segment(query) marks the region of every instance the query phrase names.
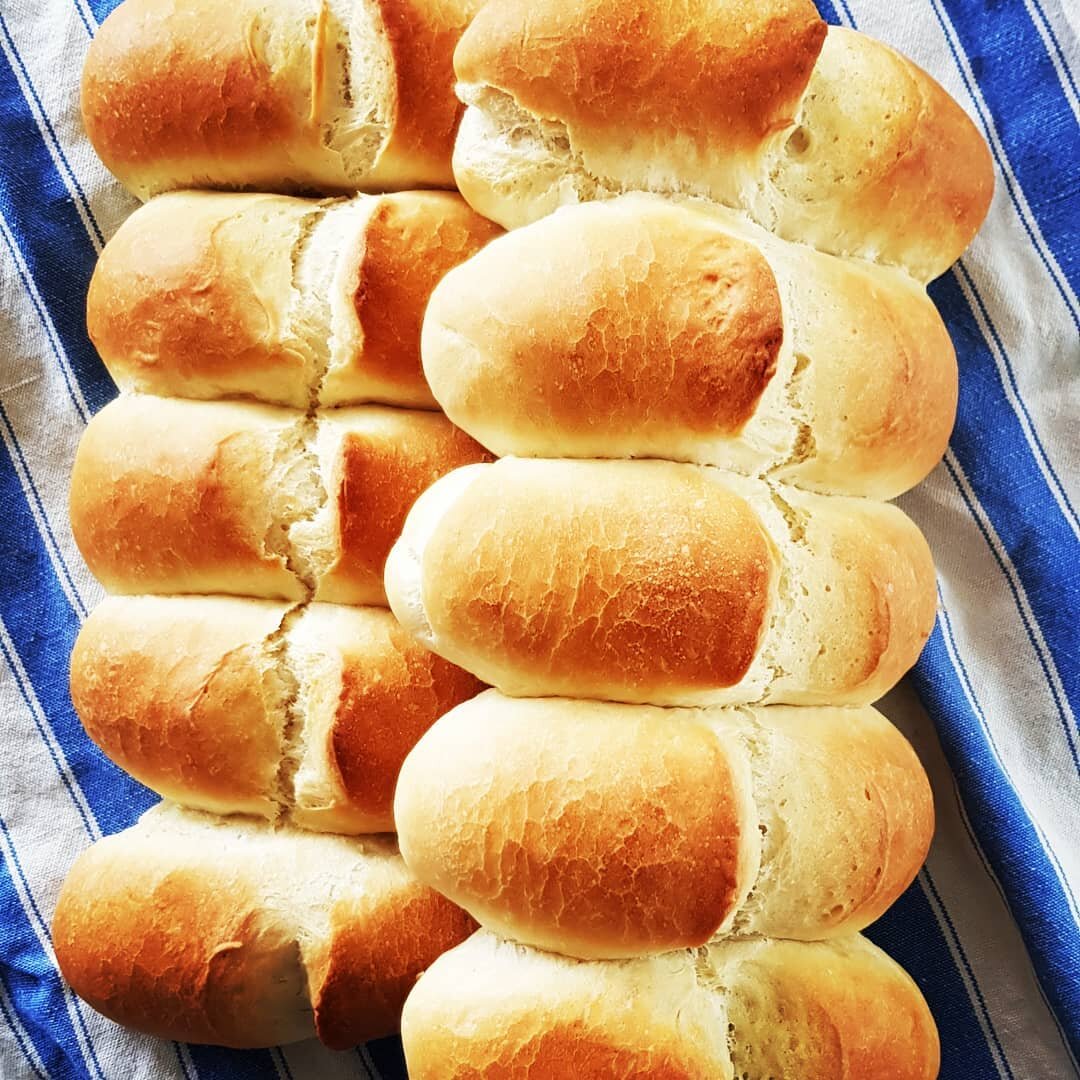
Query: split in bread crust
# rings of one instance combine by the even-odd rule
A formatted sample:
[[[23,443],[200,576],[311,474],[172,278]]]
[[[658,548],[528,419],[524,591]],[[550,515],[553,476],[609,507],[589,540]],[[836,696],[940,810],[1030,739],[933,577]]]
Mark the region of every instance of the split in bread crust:
[[[910,744],[873,708],[787,707],[671,709],[555,698],[511,699],[491,690],[454,709],[435,723],[408,755],[399,778],[393,810],[403,857],[416,876],[469,911],[482,926],[507,938],[566,955],[588,958],[628,957],[699,945],[729,934],[817,940],[859,931],[882,915],[914,878],[930,846],[934,817],[930,786]]]
[[[916,660],[933,626],[936,608],[934,569],[924,537],[903,513],[889,504],[775,487],[706,467],[655,461],[573,461],[507,458],[450,472],[418,499],[387,562],[386,585],[391,607],[403,625],[439,654],[514,697],[558,695],[666,705],[785,704],[868,704],[887,692]]]
[[[509,943],[481,931],[431,964],[408,999],[402,1018],[402,1037],[411,1080],[493,1080],[510,1076],[524,1080],[604,1080],[612,1076],[662,1077],[666,1080],[838,1080],[931,1080],[939,1074],[940,1046],[934,1022],[916,985],[900,967],[858,934],[827,942],[797,942],[756,938],[627,961],[579,961]]]
[[[483,689],[476,679],[421,647],[385,609],[319,604],[296,606],[241,597],[107,597],[83,624],[71,658],[71,698],[87,733],[115,763],[164,797],[188,806],[224,814],[245,813],[321,831],[356,834],[394,831],[392,804],[397,775],[408,751],[439,716]]]
[[[417,192],[316,201],[274,195],[180,192],[159,196],[134,213],[107,244],[94,271],[86,306],[89,335],[120,389],[191,398],[247,397],[302,409],[369,402],[424,408],[435,407],[420,365],[420,323],[431,289],[447,270],[467,258],[500,231],[451,193]]]
[[[632,190],[702,196],[743,211],[775,234],[829,252],[902,267],[923,283],[941,274],[971,242],[990,205],[994,173],[988,147],[968,116],[927,73],[883,44],[844,27],[825,27],[809,0],[693,0],[642,5],[632,0],[506,0],[484,6],[463,36],[454,55],[459,94],[467,104],[454,151],[455,178],[463,195],[480,212],[510,229],[536,220],[563,204],[604,199]]]
[[[82,116],[92,144],[107,167],[140,199],[173,188],[239,188],[266,191],[344,193],[423,187],[453,187],[449,157],[461,110],[453,95],[452,53],[458,38],[478,6],[478,0],[234,0],[126,0],[103,22],[88,51],[82,79]]]
[[[489,457],[482,449],[439,414],[369,406],[332,410],[306,418],[289,409],[245,403],[188,401],[124,394],[96,415],[82,436],[73,471],[70,503],[73,534],[92,572],[113,593],[225,593],[294,600],[313,599],[339,603],[385,605],[382,577],[385,559],[413,501],[433,480],[454,467]]]
[[[722,208],[698,200],[677,205],[656,196],[632,195],[561,209],[549,217],[500,238],[446,275],[433,292],[423,328],[424,369],[433,392],[450,419],[498,455],[549,457],[652,457],[714,465],[828,493],[892,498],[920,481],[940,460],[952,427],[957,399],[957,365],[949,334],[926,292],[901,271],[826,255],[778,239]]]
[[[465,938],[475,926],[465,913],[411,877],[390,839],[338,837],[201,813],[163,804],[146,813],[133,828],[97,842],[77,859],[62,888],[52,925],[57,961],[65,980],[93,1008],[123,1025],[163,1038],[236,1047],[265,1047],[317,1036],[330,1048],[341,1049],[397,1031],[402,1005],[418,974],[442,952]]]

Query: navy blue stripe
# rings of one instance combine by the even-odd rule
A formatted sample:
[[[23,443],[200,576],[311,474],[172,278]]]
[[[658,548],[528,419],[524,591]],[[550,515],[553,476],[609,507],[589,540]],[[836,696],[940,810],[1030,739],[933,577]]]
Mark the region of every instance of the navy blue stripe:
[[[96,411],[115,395],[115,389],[90,342],[85,329],[85,299],[96,254],[67,190],[43,142],[6,56],[0,54],[0,214],[7,221],[38,291],[49,312],[67,358],[91,411]]]
[[[1036,975],[1076,1057],[1080,1052],[1080,936],[1060,882],[1011,784],[1004,776],[958,679],[970,680],[958,653],[959,673],[954,669],[942,635],[950,631],[947,615],[943,614],[912,676],[917,691],[932,707],[942,745],[964,803],[973,820],[980,822],[980,840],[1005,891],[1023,941],[1033,959]]]
[[[893,907],[867,931],[867,936],[883,949],[909,972],[923,994],[937,1023],[942,1043],[942,1064],[940,1080],[998,1080],[1000,1074],[978,1021],[963,981],[952,960],[942,929],[917,881],[901,897]]]
[[[30,883],[21,865],[16,848],[5,821],[0,817],[0,828],[8,844],[9,871],[18,878],[24,889],[32,914],[51,941],[51,929],[42,914],[33,895]],[[85,1021],[81,1003],[74,1001],[74,1023],[85,1040],[90,1069],[94,1075],[103,1078],[103,1073]]]
[[[0,878],[0,895],[5,906],[10,899],[13,915],[16,907],[24,925],[16,929],[16,935],[22,930],[22,937],[16,937],[15,945],[20,948],[21,966],[10,965],[5,969],[13,973],[8,980],[11,985],[15,972],[34,978],[38,997],[48,995],[46,1012],[53,1023],[66,1021],[73,1040],[75,1037],[75,1023],[84,1040],[89,1058],[81,1061],[89,1076],[104,1077],[87,1029],[84,1018],[76,1002],[73,1021],[66,1008],[60,976],[47,957],[34,930],[31,919],[35,920],[48,934],[48,926],[37,905],[5,822],[0,817],[0,828],[8,842],[9,852],[0,862],[4,873]],[[17,892],[15,882],[16,877],[23,888],[30,906],[29,912],[24,908]],[[5,949],[5,964],[9,963],[10,949]],[[44,1015],[40,1009],[34,1009],[35,1016]],[[74,1047],[77,1042],[67,1044]],[[26,999],[20,994],[20,1001]]]
[[[1080,710],[1080,626],[1075,614],[1080,608],[1080,544],[1036,465],[1017,418],[1004,395],[996,366],[954,274],[947,274],[932,285],[930,291],[948,325],[961,362],[961,374],[957,420],[950,446],[1016,571],[1035,618],[1054,659],[1074,717]],[[1075,727],[1061,718],[1075,759],[1077,752]]]
[[[945,13],[965,54],[1015,177],[1046,242],[1073,289],[1080,289],[1080,215],[1076,214],[1075,195],[1080,188],[1080,128],[1058,80],[1049,52],[1022,3],[988,3],[984,0],[933,0],[936,14]],[[984,123],[987,118],[975,103]]]
[[[44,952],[16,892],[11,868],[5,858],[0,858],[0,964],[5,982],[27,1035],[52,1080],[59,1078],[88,1078],[90,1074],[78,1049],[78,1043],[65,1002],[61,979]]]
[[[0,518],[6,538],[9,562],[0,596],[0,614],[45,715],[95,818],[106,834],[130,826],[144,810],[158,798],[110,762],[87,738],[72,708],[67,683],[67,664],[79,625],[70,604],[56,582],[53,567],[43,547],[6,447],[0,442]]]
[[[14,1001],[3,977],[3,968],[0,964],[0,986],[3,990],[3,995],[0,995],[0,1012],[19,1048],[21,1055],[25,1058],[27,1068],[40,1080],[49,1080],[48,1076],[39,1068],[37,1063],[39,1059],[28,1035],[23,1035],[23,1027],[21,1019],[16,1012],[11,1011],[4,999],[5,995],[11,1002],[14,1009]]]
[[[29,72],[24,63],[4,18],[0,12],[0,30],[15,59],[19,71],[40,117],[40,123],[44,125],[48,138],[42,141],[50,142],[67,175],[67,179],[74,186],[76,194],[94,234],[100,244],[104,245],[105,239],[95,219],[84,190],[68,160],[60,140],[45,109]]]
[[[189,1050],[193,1064],[202,1080],[277,1080],[278,1075],[269,1050],[255,1050],[241,1051],[209,1046],[189,1045]]]
[[[400,1037],[395,1036],[374,1041],[367,1044],[367,1049],[374,1064],[383,1080],[407,1080],[407,1071]]]

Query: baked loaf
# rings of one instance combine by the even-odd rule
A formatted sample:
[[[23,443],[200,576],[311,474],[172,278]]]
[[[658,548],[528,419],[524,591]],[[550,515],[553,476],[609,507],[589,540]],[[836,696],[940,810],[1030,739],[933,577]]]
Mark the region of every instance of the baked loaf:
[[[374,401],[425,409],[435,406],[420,365],[420,323],[432,287],[449,268],[467,258],[499,231],[451,193],[417,192],[318,201],[271,195],[185,192],[159,196],[132,215],[104,248],[90,285],[87,309],[88,332],[120,389],[192,398],[247,397],[302,409]]]
[[[97,413],[83,435],[73,469],[70,507],[73,533],[92,573],[113,593],[226,593],[275,598],[386,605],[382,581],[385,558],[415,497],[436,478],[456,466],[486,458],[481,448],[440,415],[371,406],[334,410],[310,418],[289,409],[246,403],[185,401],[125,394]]]
[[[90,45],[83,72],[82,111],[85,127],[99,157],[127,188],[143,199],[169,188],[232,187],[274,191],[342,192],[453,186],[449,156],[461,109],[453,96],[452,51],[479,0],[271,0],[183,0],[126,0],[104,22]]]
[[[433,292],[423,329],[424,368],[431,388],[450,419],[498,455],[554,457],[655,457],[709,464],[827,492],[891,498],[918,483],[943,456],[958,399],[956,357],[942,320],[924,290],[900,271],[828,256],[780,240],[712,203],[677,205],[653,195],[628,195],[612,201],[563,208],[549,218],[508,234],[447,275]]]
[[[567,955],[589,958],[627,957],[703,944],[716,936],[752,934],[803,940],[825,939],[860,930],[879,917],[913,880],[931,844],[934,814],[929,782],[908,742],[872,708],[767,708],[683,710],[560,699],[511,699],[492,690],[452,710],[427,732],[405,760],[395,797],[395,817],[403,858],[417,877],[469,911],[482,926],[517,941]]]
[[[525,1080],[578,1080],[582,1077],[654,1077],[669,1080],[838,1080],[930,1080],[937,1076],[940,1053],[936,1028],[916,985],[887,955],[857,935],[819,944],[753,938],[632,961],[582,962],[514,945],[482,931],[434,962],[409,997],[402,1018],[402,1036],[411,1080],[488,1080],[511,1076]]]
[[[403,625],[434,651],[515,697],[559,695],[669,705],[710,705],[768,701],[795,704],[867,704],[884,694],[914,662],[932,629],[936,605],[934,570],[926,542],[905,514],[889,504],[777,488],[707,467],[656,461],[568,461],[507,459],[453,471],[420,496],[387,563],[386,586],[391,607]]]
[[[392,799],[400,765],[416,741],[440,715],[483,689],[477,680],[416,644],[385,609],[316,604],[303,607],[232,597],[144,597],[108,597],[83,624],[71,658],[71,698],[87,733],[114,762],[167,799],[209,811],[250,814],[318,830],[352,834],[394,831]]]
[[[628,189],[699,195],[741,209],[778,235],[828,251],[904,267],[922,282],[941,274],[969,244],[988,210],[994,180],[988,147],[964,112],[929,75],[886,46],[851,30],[824,26],[811,0],[697,0],[644,5],[634,0],[504,0],[484,6],[463,36],[454,55],[459,94],[468,104],[454,152],[455,175],[461,192],[481,213],[510,228],[535,220],[562,204],[606,198]]]
[[[104,1015],[126,1026],[164,1038],[237,1047],[271,1046],[316,1036],[336,1050],[397,1031],[403,1001],[418,975],[441,952],[464,939],[474,927],[468,916],[411,877],[390,841],[345,839],[187,811],[164,804],[148,812],[132,829],[98,842],[76,861],[61,892],[53,923],[53,937],[59,969],[76,993]]]

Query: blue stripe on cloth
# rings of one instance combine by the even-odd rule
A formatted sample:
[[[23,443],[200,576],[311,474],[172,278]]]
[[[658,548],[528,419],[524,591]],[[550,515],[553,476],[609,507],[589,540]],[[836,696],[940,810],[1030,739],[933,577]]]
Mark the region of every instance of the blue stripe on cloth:
[[[1044,42],[1022,3],[988,3],[984,0],[936,0],[935,7],[946,15],[969,62],[979,90],[990,113],[1016,182],[1022,189],[1049,249],[1075,292],[1080,289],[1080,216],[1076,211],[1074,197],[1080,189],[1080,127],[1062,89]]]
[[[100,1076],[100,1068],[95,1067],[93,1073],[77,1048],[79,1043],[65,997],[60,975],[47,957],[15,887],[13,875],[20,872],[4,857],[0,858],[0,968],[21,1022],[39,1057],[47,1068],[50,1080]]]
[[[997,1080],[1002,1075],[995,1062],[975,1011],[976,1005],[968,994],[952,957],[941,926],[934,915],[921,884],[917,880],[901,897],[867,932],[867,936],[883,949],[909,972],[926,999],[938,1026],[942,1044],[942,1064],[940,1080]]]
[[[115,389],[90,343],[85,328],[85,298],[97,254],[41,136],[6,56],[0,53],[0,213],[7,222],[60,338],[60,342],[91,411],[96,411],[115,395]]]
[[[959,673],[953,666],[943,637],[949,630],[947,619],[941,619],[911,677],[918,692],[932,707],[942,746],[970,818],[979,824],[979,842],[992,864],[1034,964],[1036,975],[1069,1043],[1074,1056],[1080,1056],[1080,936],[1066,896],[1034,828],[987,741],[983,724],[972,708],[960,679],[966,679],[971,696],[976,697],[961,660]]]
[[[207,1046],[191,1045],[187,1048],[201,1080],[278,1080],[279,1075],[269,1050],[241,1051]]]
[[[0,1017],[9,1030],[18,1048],[19,1054],[25,1061],[23,1068],[39,1080],[49,1080],[48,1074],[25,1030],[20,1017],[14,1010],[14,1005],[8,988],[4,982],[2,966],[0,964]]]
[[[395,1037],[377,1040],[367,1044],[367,1049],[371,1059],[383,1080],[407,1080],[407,1071],[400,1038]]]
[[[1066,707],[1075,718],[1080,712],[1080,627],[1075,613],[1080,609],[1080,543],[1040,471],[1015,413],[1007,401],[995,363],[953,272],[933,282],[930,292],[948,326],[959,358],[961,373],[957,419],[950,446],[1015,570],[1050,653],[1041,659],[1045,670],[1050,661],[1056,665],[1065,697],[1053,689],[1061,714],[1061,735],[1080,771],[1080,758],[1076,722],[1065,717]]]
[[[0,619],[4,623],[42,709],[93,814],[104,833],[111,833],[130,825],[157,797],[105,758],[88,739],[71,706],[67,677],[67,663],[78,628],[77,618],[55,579],[55,572],[41,542],[6,446],[0,441],[0,517],[8,540],[5,586],[0,592]]]

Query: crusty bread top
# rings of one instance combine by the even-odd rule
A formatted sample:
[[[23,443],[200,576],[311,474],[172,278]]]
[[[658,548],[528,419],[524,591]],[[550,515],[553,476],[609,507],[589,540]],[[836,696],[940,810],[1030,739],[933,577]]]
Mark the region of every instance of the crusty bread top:
[[[442,518],[422,552],[423,608],[438,652],[445,642],[461,643],[470,659],[494,646],[503,664],[523,669],[534,686],[551,679],[551,692],[580,678],[582,695],[616,685],[647,698],[657,685],[698,689],[734,686],[749,672],[765,629],[776,586],[776,555],[749,504],[694,470],[640,462],[640,468],[506,459],[480,471]]]
[[[914,982],[880,950],[858,935],[825,943],[753,939],[633,961],[581,962],[507,943],[482,931],[432,964],[410,996],[402,1018],[402,1036],[411,1080],[493,1080],[509,1076],[532,1080],[598,1080],[613,1076],[643,1076],[690,1080],[768,1080],[786,1076],[806,1080],[934,1080],[940,1064],[940,1045],[932,1017]]]
[[[659,461],[578,461],[505,458],[451,472],[418,499],[387,562],[386,583],[390,606],[402,623],[430,647],[493,686],[516,696],[560,695],[668,705],[711,705],[769,701],[793,704],[868,704],[887,692],[915,661],[934,624],[936,599],[933,565],[925,540],[906,516],[889,504],[782,489],[710,468]]]
[[[956,358],[944,324],[925,291],[897,270],[829,256],[779,240],[723,208],[698,200],[677,205],[657,196],[632,194],[614,200],[564,207],[549,217],[503,236],[447,275],[432,293],[423,331],[424,372],[447,416],[498,454],[549,457],[658,457],[716,465],[752,475],[768,475],[826,492],[892,498],[921,480],[940,458],[951,430],[957,394]]]
[[[283,196],[210,192],[174,192],[157,197],[130,216],[103,250],[92,277],[87,304],[88,331],[115,381],[123,389],[190,398],[248,397],[303,409],[375,401],[430,409],[434,404],[420,365],[420,326],[428,295],[446,270],[465,259],[499,231],[450,192],[412,192],[338,200],[309,200]]]
[[[419,878],[470,911],[483,926],[512,939],[570,956],[623,957],[703,944],[714,936],[735,933],[811,940],[859,931],[880,916],[910,883],[926,855],[934,827],[931,791],[918,759],[902,735],[873,709],[772,707],[748,709],[678,710],[554,698],[514,700],[491,690],[449,712],[424,735],[404,763],[395,797],[395,818],[404,859]]]
[[[316,604],[298,607],[246,598],[211,596],[107,597],[83,623],[71,657],[71,697],[86,732],[112,760],[156,792],[181,804],[224,814],[246,813],[322,831],[355,834],[393,832],[392,796],[402,761],[423,732],[442,714],[482,689],[478,680],[417,644],[385,609]]]
[[[72,475],[70,503],[73,534],[91,570],[112,593],[225,593],[295,600],[311,597],[329,602],[385,605],[382,567],[414,498],[443,472],[490,456],[440,414],[374,406],[327,410],[308,417],[293,410],[256,404],[122,395],[94,416],[81,439]]]
[[[588,131],[591,154],[604,161],[627,147],[656,146],[671,136],[688,144],[687,151],[706,159],[718,146],[735,156],[758,155],[763,141],[790,124],[827,30],[810,0],[660,0],[650,4],[588,0],[566,3],[502,0],[484,5],[462,37],[454,57],[457,76],[463,83],[484,85],[511,94],[520,107],[541,118],[561,120],[572,131]]]
[[[160,1037],[241,1047],[268,1046],[317,1035],[338,1050],[395,1031],[401,1005],[417,974],[443,950],[464,938],[473,925],[466,915],[412,879],[390,841],[346,839],[188,811],[164,804],[148,812],[134,828],[96,843],[76,861],[61,892],[52,925],[59,968],[74,990],[100,1012],[128,1026]]]
[[[449,157],[460,109],[453,97],[452,50],[476,5],[476,0],[376,0],[369,4],[308,0],[237,0],[224,4],[209,0],[126,0],[104,21],[87,54],[82,83],[82,111],[87,132],[102,161],[140,198],[177,187],[234,187],[260,190],[342,192],[430,186],[452,187]]]
[[[524,0],[488,5],[463,37],[457,50],[458,93],[468,104],[453,155],[456,184],[472,206],[509,229],[535,220],[563,204],[609,198],[630,190],[699,195],[746,212],[776,234],[826,251],[901,266],[923,283],[943,272],[972,240],[989,207],[994,181],[990,150],[968,116],[927,73],[879,42],[851,30],[822,25],[808,3],[718,4],[716,0],[688,0],[643,6],[631,0]],[[749,106],[740,93],[752,84],[763,110]]]

